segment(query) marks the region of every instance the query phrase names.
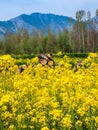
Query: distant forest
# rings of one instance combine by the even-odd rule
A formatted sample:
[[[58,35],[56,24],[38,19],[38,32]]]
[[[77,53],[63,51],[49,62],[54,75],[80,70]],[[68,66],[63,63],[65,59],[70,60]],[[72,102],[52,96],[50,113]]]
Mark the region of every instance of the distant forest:
[[[34,35],[30,36],[29,35],[28,31],[24,29],[24,30],[19,29],[17,33],[15,34],[11,34],[8,32],[6,32],[6,35],[4,39],[0,41],[0,54],[32,54],[32,53],[36,54],[41,52],[42,53],[46,53],[50,52],[53,53],[57,53],[58,51],[71,53],[75,53],[79,52],[83,53],[94,52],[98,52],[98,9],[96,9],[95,16],[94,18],[91,18],[91,14],[89,10],[87,13],[83,10],[80,10],[76,12],[76,20],[72,28],[71,28],[67,30],[65,29],[63,32],[60,30],[59,29],[57,34],[52,33],[49,27],[47,29],[47,35],[44,34],[43,31],[40,31],[32,30],[33,34]],[[71,20],[69,17],[69,22],[71,22]]]

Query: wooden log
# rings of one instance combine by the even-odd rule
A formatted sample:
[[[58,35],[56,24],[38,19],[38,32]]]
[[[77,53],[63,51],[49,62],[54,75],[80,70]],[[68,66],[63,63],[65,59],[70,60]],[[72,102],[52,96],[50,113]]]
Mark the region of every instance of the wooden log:
[[[21,73],[26,69],[27,69],[27,65],[24,65],[24,64],[20,66],[19,65],[18,72]]]
[[[76,72],[78,71],[78,67],[82,67],[82,64],[83,60],[82,59],[78,61],[73,68],[75,73]]]

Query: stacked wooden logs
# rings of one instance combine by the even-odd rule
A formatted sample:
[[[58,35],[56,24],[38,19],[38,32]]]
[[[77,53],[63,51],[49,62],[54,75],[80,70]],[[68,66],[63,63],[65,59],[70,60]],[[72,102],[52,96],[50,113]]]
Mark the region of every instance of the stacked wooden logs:
[[[51,67],[51,66],[55,66],[55,63],[53,59],[52,58],[52,54],[50,53],[46,54],[42,54],[42,53],[38,55],[39,60],[39,64],[40,62],[43,66],[47,65]]]

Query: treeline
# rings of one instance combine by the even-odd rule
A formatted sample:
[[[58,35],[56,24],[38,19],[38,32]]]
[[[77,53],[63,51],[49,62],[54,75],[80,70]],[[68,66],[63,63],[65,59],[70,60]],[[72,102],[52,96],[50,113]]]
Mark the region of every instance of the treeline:
[[[29,35],[28,31],[24,29],[24,30],[19,29],[17,33],[15,34],[11,34],[8,32],[6,32],[6,35],[4,39],[0,41],[0,54],[6,54],[4,53],[15,54],[24,54],[41,53],[39,52],[45,53],[50,52],[55,53],[59,51],[71,53],[82,52],[82,53],[93,52],[97,52],[98,50],[98,8],[95,13],[95,18],[93,18],[92,20],[90,11],[86,12],[84,10],[80,10],[76,12],[76,20],[72,28],[62,31],[59,29],[57,34],[52,33],[49,27],[47,30],[47,35],[43,35],[45,34],[41,31],[32,30],[32,36],[29,36]],[[71,18],[67,21],[71,22]]]

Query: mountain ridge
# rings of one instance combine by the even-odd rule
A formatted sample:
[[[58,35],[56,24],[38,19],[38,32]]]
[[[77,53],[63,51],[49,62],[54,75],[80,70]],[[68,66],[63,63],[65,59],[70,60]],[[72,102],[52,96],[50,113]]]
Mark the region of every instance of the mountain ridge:
[[[47,13],[49,14],[34,12],[36,13],[32,13],[28,15],[26,14],[22,14],[16,17],[9,19],[11,20],[4,21],[0,21],[0,37],[4,37],[6,33],[6,31],[9,31],[11,33],[15,33],[17,32],[19,28],[28,30],[29,34],[32,34],[32,31],[33,29],[37,30],[41,30],[45,33],[47,33],[47,28],[50,27],[51,31],[56,32],[60,29],[61,30],[67,29],[72,27],[72,26],[75,21],[76,20],[72,18],[67,16],[53,14],[51,13]],[[69,20],[69,19],[71,19],[70,23]]]

